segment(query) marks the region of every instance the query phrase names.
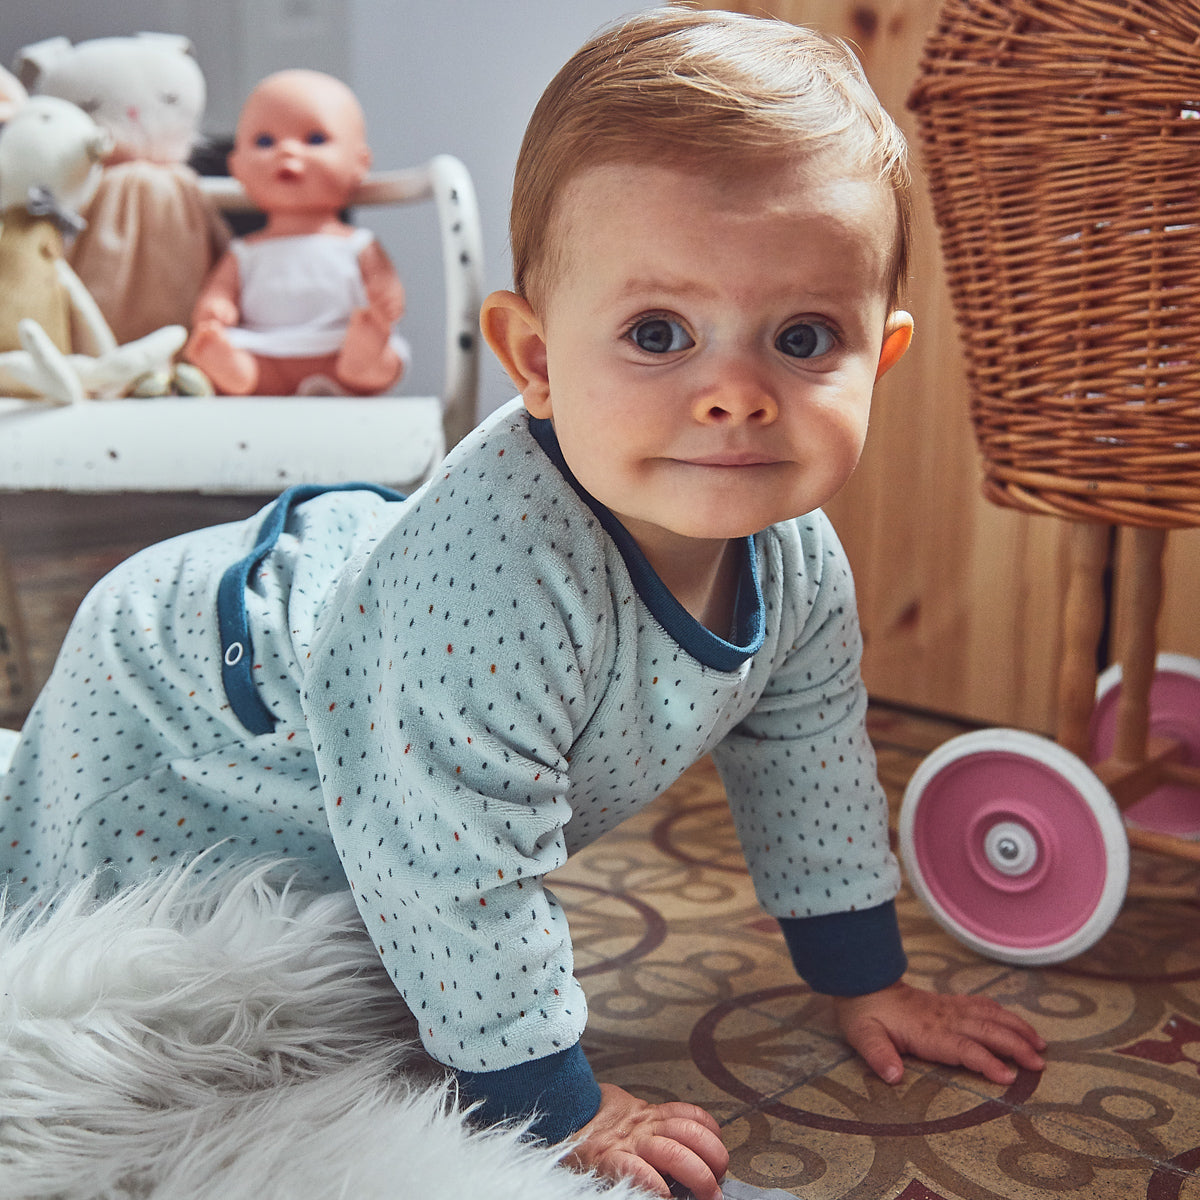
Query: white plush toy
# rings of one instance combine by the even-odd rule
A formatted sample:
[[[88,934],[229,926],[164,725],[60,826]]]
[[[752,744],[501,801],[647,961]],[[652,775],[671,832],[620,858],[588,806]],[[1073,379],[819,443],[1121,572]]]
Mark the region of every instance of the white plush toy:
[[[168,323],[188,323],[201,284],[228,244],[229,231],[202,190],[186,160],[198,138],[206,97],[205,79],[185,37],[144,32],[131,37],[104,37],[73,44],[59,36],[23,48],[14,65],[23,83],[35,94],[56,96],[76,103],[113,137],[114,146],[93,199],[84,213],[89,225],[68,250],[69,260],[94,297],[119,341],[132,340]]]
[[[163,328],[130,344],[120,345],[88,292],[64,258],[65,235],[80,227],[79,209],[94,192],[102,158],[111,148],[111,139],[86,113],[67,101],[51,97],[33,97],[0,130],[0,392],[69,403],[88,397],[124,394],[145,376],[166,372],[169,380],[172,361],[187,336],[182,325]]]

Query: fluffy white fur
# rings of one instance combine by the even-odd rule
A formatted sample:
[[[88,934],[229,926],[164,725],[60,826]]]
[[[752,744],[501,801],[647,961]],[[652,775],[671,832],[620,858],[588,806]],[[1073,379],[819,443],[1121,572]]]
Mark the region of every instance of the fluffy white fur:
[[[372,950],[349,895],[315,896],[287,883],[278,865],[260,864],[203,875],[181,867],[97,905],[90,880],[61,895],[46,911],[18,910],[0,919],[0,1200],[459,1200],[580,1200],[603,1193],[612,1200],[633,1200],[644,1193],[571,1172],[560,1164],[562,1149],[522,1143],[518,1129],[476,1130],[456,1107],[454,1089],[413,1040],[413,1025]]]

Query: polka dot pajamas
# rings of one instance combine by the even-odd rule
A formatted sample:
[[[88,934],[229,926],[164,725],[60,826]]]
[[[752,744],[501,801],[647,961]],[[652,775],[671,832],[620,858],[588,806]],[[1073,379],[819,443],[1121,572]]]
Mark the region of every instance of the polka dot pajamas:
[[[520,1093],[524,1071],[576,1055],[587,1007],[573,972],[567,918],[541,877],[660,793],[703,753],[714,752],[761,902],[790,929],[834,927],[825,959],[844,915],[890,911],[899,871],[888,847],[886,806],[867,739],[852,580],[840,546],[820,512],[747,538],[734,627],[726,640],[701,627],[669,596],[618,522],[579,489],[561,459],[551,429],[514,403],[490,418],[448,457],[443,475],[400,504],[363,492],[329,493],[298,507],[246,591],[259,694],[278,722],[271,734],[249,736],[223,694],[214,608],[218,575],[254,544],[257,520],[186,535],[136,556],[96,588],[79,614],[0,791],[1,862],[20,898],[107,861],[119,882],[227,838],[216,855],[272,852],[300,857],[319,886],[350,886],[384,964],[419,1021],[427,1049],[470,1079],[503,1079]],[[892,980],[900,958],[893,923],[882,936]],[[787,938],[803,973],[804,936]],[[854,991],[857,964],[833,985]]]

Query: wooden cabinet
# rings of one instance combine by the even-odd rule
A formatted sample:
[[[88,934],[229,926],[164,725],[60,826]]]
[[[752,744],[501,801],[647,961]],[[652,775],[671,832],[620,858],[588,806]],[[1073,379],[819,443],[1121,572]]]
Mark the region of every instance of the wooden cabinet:
[[[915,316],[916,334],[910,354],[877,387],[867,448],[854,477],[827,508],[844,541],[855,571],[866,646],[863,674],[876,697],[991,722],[1053,733],[1060,648],[1060,624],[1067,569],[1068,525],[1053,518],[1029,516],[989,504],[980,497],[980,466],[970,426],[961,346],[949,297],[913,117],[905,108],[927,33],[936,19],[938,0],[779,0],[721,1],[703,6],[774,15],[840,36],[853,43],[879,96],[910,138],[915,182],[915,252],[907,304]],[[1161,624],[1162,647],[1200,655],[1200,632],[1189,608],[1200,582],[1200,531],[1187,531],[1168,540],[1167,605]]]

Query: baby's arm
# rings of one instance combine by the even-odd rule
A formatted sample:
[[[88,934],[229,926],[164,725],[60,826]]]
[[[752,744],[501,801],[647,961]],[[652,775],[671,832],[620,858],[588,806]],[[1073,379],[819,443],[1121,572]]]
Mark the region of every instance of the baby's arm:
[[[790,577],[791,609],[803,621],[754,713],[714,752],[763,905],[778,918],[797,971],[814,991],[833,997],[844,1036],[882,1078],[893,1083],[901,1079],[903,1052],[968,1067],[1000,1083],[1010,1083],[1015,1073],[1003,1056],[1028,1069],[1040,1070],[1045,1043],[1027,1023],[983,997],[939,996],[902,983],[907,966],[892,898],[900,886],[900,873],[889,845],[887,800],[879,784],[865,723],[866,697],[859,672],[860,642],[851,574],[835,535],[823,520],[798,522],[809,568]],[[772,801],[774,796],[789,796],[786,807]]]

